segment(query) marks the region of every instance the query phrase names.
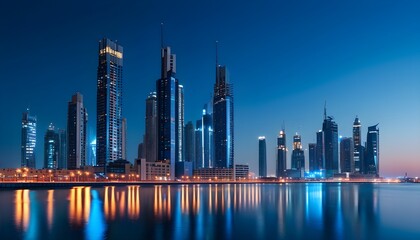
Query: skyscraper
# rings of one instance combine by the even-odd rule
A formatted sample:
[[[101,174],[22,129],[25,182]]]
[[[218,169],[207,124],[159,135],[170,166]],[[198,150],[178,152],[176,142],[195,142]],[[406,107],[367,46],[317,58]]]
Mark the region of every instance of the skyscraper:
[[[54,127],[51,123],[48,128],[44,137],[44,168],[47,169],[57,169],[57,163],[59,152],[59,137],[57,133],[55,131]]]
[[[178,160],[179,156],[179,124],[178,126],[179,118],[179,87],[178,80],[175,76],[176,70],[176,57],[173,53],[172,55],[170,47],[162,48],[161,51],[161,63],[162,67],[161,72],[161,78],[156,82],[157,96],[157,108],[158,128],[157,132],[158,138],[158,148],[157,160],[170,163],[170,179],[175,179],[175,164]]]
[[[36,128],[37,120],[36,116],[31,116],[28,108],[27,111],[22,114],[21,133],[21,167],[36,168],[36,159],[35,155],[36,139]]]
[[[185,125],[184,132],[184,151],[185,161],[188,162],[194,162],[195,156],[195,133],[194,124],[190,121]]]
[[[91,166],[96,166],[96,139],[95,139],[91,141],[89,145],[89,151],[88,149],[89,153],[88,156],[89,159],[87,164]]]
[[[266,148],[266,140],[264,136],[262,136],[258,138],[259,140],[259,177],[267,177],[267,167]]]
[[[86,109],[83,103],[83,97],[79,92],[73,95],[71,100],[68,104],[67,127],[67,169],[76,169],[86,165],[87,129],[87,123],[88,117]]]
[[[318,171],[322,169],[325,169],[325,165],[324,140],[324,132],[321,130],[319,130],[316,134],[316,140],[317,138],[316,147],[316,159],[314,169],[314,171]]]
[[[319,170],[318,167],[316,159],[317,153],[316,155],[317,145],[316,143],[310,143],[308,144],[309,154],[309,171],[312,172],[316,170]]]
[[[322,131],[324,135],[324,150],[325,168],[327,177],[332,177],[336,172],[337,174],[339,169],[338,162],[338,127],[332,117],[326,115],[326,109],[324,109],[324,119]]]
[[[348,138],[344,137],[346,138],[341,138],[340,145],[340,168],[342,173],[353,173],[354,171],[354,160],[353,162],[354,156],[354,147],[353,140],[352,138]]]
[[[202,119],[198,120],[196,126],[197,126],[195,134],[196,136],[196,168],[213,168],[215,164],[214,161],[214,145],[213,133],[214,135],[213,128],[212,115],[208,113],[207,105],[205,105],[202,112]]]
[[[178,84],[178,110],[179,108],[178,120],[178,162],[180,162],[184,161],[184,150],[183,152],[184,145],[183,147],[184,139],[184,90],[183,85]]]
[[[144,145],[145,155],[146,161],[151,162],[157,162],[157,141],[158,143],[157,134],[157,97],[156,92],[151,92],[147,98],[146,101],[145,125],[145,130]]]
[[[361,173],[362,166],[361,165],[361,161],[363,157],[363,151],[361,151],[362,145],[361,125],[361,123],[357,115],[356,117],[353,124],[353,131],[354,151],[354,171],[358,173]]]
[[[365,152],[366,154],[364,161],[364,173],[379,176],[380,170],[379,165],[380,161],[379,154],[379,129],[377,128],[378,124],[376,124],[376,125],[368,127],[367,139]]]
[[[277,139],[277,152],[276,171],[276,176],[279,177],[283,177],[287,166],[286,164],[287,162],[287,156],[286,139],[286,135],[284,129],[282,131],[281,130]]]
[[[233,168],[234,164],[234,112],[233,89],[233,85],[229,83],[229,78],[226,66],[218,65],[216,55],[216,82],[214,86],[213,107],[214,144],[215,150],[215,167],[222,168]]]
[[[60,129],[58,130],[59,142],[59,150],[58,163],[57,165],[58,169],[67,169],[67,134],[66,130],[62,129]]]
[[[291,168],[297,170],[305,170],[305,161],[304,152],[302,148],[301,137],[300,135],[296,133],[293,138],[293,148],[291,162]]]
[[[105,38],[99,41],[97,78],[97,138],[97,166],[105,166],[107,162],[117,160],[122,158],[122,96],[123,48],[115,42]]]

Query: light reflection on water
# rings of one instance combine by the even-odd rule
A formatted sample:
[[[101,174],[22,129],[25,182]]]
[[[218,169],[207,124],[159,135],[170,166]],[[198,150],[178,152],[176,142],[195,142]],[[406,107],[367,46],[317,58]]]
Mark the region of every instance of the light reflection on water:
[[[189,237],[198,239],[233,238],[324,239],[363,238],[376,239],[391,238],[420,239],[420,230],[414,222],[420,222],[420,209],[417,204],[420,200],[420,185],[354,184],[311,184],[228,184],[192,184],[118,187],[110,186],[102,188],[78,187],[69,189],[0,191],[0,226],[11,226],[9,230],[5,227],[0,228],[0,236],[18,236],[22,239],[53,238],[59,234],[64,234],[70,238],[91,239],[118,239],[121,235],[147,238],[178,239]],[[395,216],[390,206],[398,206],[400,211],[406,213]],[[14,203],[14,207],[9,209],[10,201]]]

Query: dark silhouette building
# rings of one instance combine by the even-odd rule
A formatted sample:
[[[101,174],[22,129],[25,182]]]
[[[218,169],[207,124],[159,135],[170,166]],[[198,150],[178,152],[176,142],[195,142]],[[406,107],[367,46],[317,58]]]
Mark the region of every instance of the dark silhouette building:
[[[354,148],[353,139],[351,138],[341,138],[340,145],[340,167],[341,173],[353,173],[354,171],[354,160],[353,162],[354,156]]]
[[[324,119],[322,131],[324,136],[324,145],[323,143],[324,150],[325,168],[327,177],[331,177],[338,172],[339,168],[338,163],[338,127],[332,117],[326,115],[326,109],[324,109]]]
[[[97,131],[96,129],[97,139],[96,153],[97,159],[97,165],[104,167],[104,173],[107,162],[111,161],[115,161],[123,157],[122,134],[122,105],[123,61],[123,47],[108,39],[105,38],[99,41],[97,77]]]
[[[324,144],[324,132],[321,130],[319,130],[316,134],[316,159],[314,167],[314,171],[318,171],[322,169],[325,169],[325,163]]]
[[[260,136],[262,137],[259,137],[259,177],[263,177],[261,178],[267,177],[267,166],[266,147],[266,140],[264,136]]]
[[[309,161],[309,171],[311,172],[317,170],[318,170],[317,166],[316,156],[317,144],[315,143],[309,143],[308,146],[309,155],[308,153]]]
[[[86,109],[84,107],[83,100],[83,96],[79,93],[75,93],[72,97],[71,101],[68,103],[67,126],[67,169],[76,169],[86,165],[87,141],[87,122],[88,118]]]
[[[287,156],[286,139],[286,135],[284,129],[282,131],[281,130],[277,139],[277,152],[276,171],[276,176],[279,177],[283,177],[285,173],[287,165]]]
[[[365,174],[369,174],[377,176],[379,176],[379,166],[380,160],[379,155],[380,157],[379,150],[379,129],[377,128],[378,124],[376,124],[376,125],[368,127],[367,139],[366,146],[364,164],[364,172]]]
[[[196,162],[194,161],[195,157],[195,131],[194,124],[190,121],[185,125],[184,132],[184,151],[185,161],[188,162]]]
[[[157,97],[156,92],[151,92],[147,98],[146,101],[145,125],[144,148],[143,147],[145,157],[147,162],[157,162],[157,145],[158,141],[157,137],[157,124],[158,126],[157,117]]]

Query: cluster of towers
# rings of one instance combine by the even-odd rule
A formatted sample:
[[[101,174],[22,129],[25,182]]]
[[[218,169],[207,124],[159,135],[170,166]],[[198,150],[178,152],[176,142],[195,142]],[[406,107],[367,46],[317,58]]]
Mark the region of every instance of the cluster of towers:
[[[229,81],[226,67],[219,65],[216,60],[216,82],[214,86],[214,95],[210,105],[204,108],[202,117],[197,123],[195,128],[191,121],[184,127],[184,87],[180,84],[176,74],[176,55],[172,53],[170,46],[164,47],[162,42],[161,51],[161,76],[156,82],[156,91],[150,93],[146,100],[145,131],[143,142],[139,147],[139,158],[144,158],[148,162],[162,162],[170,164],[170,178],[175,179],[175,164],[179,162],[191,162],[195,168],[232,168],[234,160],[233,113],[233,88]],[[107,164],[120,160],[126,160],[126,136],[127,122],[123,115],[123,47],[111,40],[105,38],[99,41],[97,76],[97,97],[96,140],[90,144],[87,143],[87,112],[83,104],[83,98],[80,93],[76,93],[68,104],[67,129],[56,130],[51,123],[45,134],[44,151],[44,168],[51,169],[76,169],[89,165],[100,167],[105,174]],[[35,168],[36,126],[37,120],[35,116],[31,116],[29,110],[23,114],[22,122],[21,167]]]
[[[309,166],[305,168],[305,155],[301,141],[301,136],[297,133],[293,137],[293,148],[291,156],[291,168],[287,169],[287,158],[286,135],[284,127],[280,132],[277,141],[276,177],[283,177],[294,176],[303,177],[332,177],[336,174],[343,173],[347,173],[353,176],[379,176],[379,130],[376,125],[368,127],[367,138],[364,147],[362,143],[361,124],[359,118],[356,116],[353,126],[353,137],[339,137],[338,132],[338,125],[331,116],[327,116],[325,108],[324,110],[324,119],[321,130],[316,133],[316,143],[309,143],[308,148]],[[259,137],[259,177],[267,177],[266,143],[265,137]],[[297,172],[297,175],[292,172]]]
[[[233,106],[233,88],[228,78],[226,67],[219,65],[216,60],[216,81],[214,87],[214,95],[210,104],[204,106],[201,118],[196,121],[195,128],[192,120],[184,125],[184,86],[180,84],[176,74],[176,55],[172,53],[169,46],[164,47],[162,42],[161,51],[161,76],[156,82],[156,91],[150,93],[146,100],[145,127],[145,134],[143,138],[143,142],[139,144],[138,153],[138,159],[144,159],[148,162],[164,162],[170,164],[170,178],[175,179],[175,165],[179,163],[190,163],[195,169],[202,168],[232,168],[234,163]]]

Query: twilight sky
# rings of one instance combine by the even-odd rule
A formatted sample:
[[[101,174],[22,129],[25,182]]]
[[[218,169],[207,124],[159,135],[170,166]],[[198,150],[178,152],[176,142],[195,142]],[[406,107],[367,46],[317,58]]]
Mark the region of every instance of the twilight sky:
[[[420,2],[415,0],[388,1],[384,0],[358,1],[224,1],[220,0],[142,1],[24,1],[4,1],[0,10],[0,69],[1,74],[0,103],[0,168],[20,166],[21,114],[28,106],[38,118],[37,155],[37,166],[41,168],[43,161],[43,137],[50,121],[58,128],[66,128],[67,103],[75,91],[83,93],[89,116],[89,131],[93,137],[96,129],[96,76],[98,40],[104,36],[116,40],[124,47],[123,112],[128,124],[128,160],[133,161],[137,154],[137,146],[144,133],[145,100],[149,92],[154,90],[160,71],[160,22],[165,21],[164,39],[177,56],[177,75],[185,90],[185,120],[195,122],[200,116],[202,106],[210,100],[215,79],[215,40],[219,40],[219,63],[227,65],[234,86],[235,104],[235,162],[249,163],[252,171],[257,172],[258,136],[266,135],[269,174],[274,174],[277,136],[284,120],[289,150],[295,133],[300,132],[305,149],[309,142],[315,142],[315,132],[321,128],[323,117],[323,104],[327,101],[327,114],[335,117],[340,135],[351,136],[353,119],[358,115],[363,125],[363,141],[366,141],[367,126],[379,123],[380,133],[380,174],[386,176],[400,176],[407,172],[411,176],[420,176]]]

